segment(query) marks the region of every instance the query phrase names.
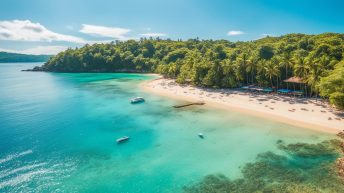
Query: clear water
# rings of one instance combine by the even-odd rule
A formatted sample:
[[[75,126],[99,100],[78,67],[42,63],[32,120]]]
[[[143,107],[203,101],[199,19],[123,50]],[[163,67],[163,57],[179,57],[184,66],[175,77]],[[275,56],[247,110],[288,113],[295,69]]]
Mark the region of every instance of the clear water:
[[[151,79],[153,76],[134,74],[67,74],[36,72],[21,72],[22,69],[27,69],[39,64],[17,64],[0,64],[0,192],[128,192],[132,193],[143,192],[180,192],[184,186],[198,181],[208,174],[222,173],[231,178],[241,177],[240,169],[245,163],[254,161],[257,154],[268,151],[277,151],[276,141],[281,139],[287,142],[319,142],[334,136],[237,113],[208,108],[203,106],[180,109],[171,108],[171,106],[182,102],[153,95],[140,90],[139,85],[142,81]],[[146,99],[145,103],[135,105],[129,104],[129,99],[136,96],[142,96]],[[132,137],[127,143],[117,145],[115,140],[125,135]],[[196,135],[201,131],[206,138],[201,139]]]

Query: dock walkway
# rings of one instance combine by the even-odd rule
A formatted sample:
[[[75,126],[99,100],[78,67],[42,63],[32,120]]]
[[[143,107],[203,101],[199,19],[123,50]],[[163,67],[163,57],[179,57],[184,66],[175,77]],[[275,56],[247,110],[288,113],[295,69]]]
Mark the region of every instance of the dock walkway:
[[[204,102],[192,102],[194,103],[190,103],[179,105],[175,105],[172,107],[176,108],[180,108],[194,105],[203,105],[206,103]]]

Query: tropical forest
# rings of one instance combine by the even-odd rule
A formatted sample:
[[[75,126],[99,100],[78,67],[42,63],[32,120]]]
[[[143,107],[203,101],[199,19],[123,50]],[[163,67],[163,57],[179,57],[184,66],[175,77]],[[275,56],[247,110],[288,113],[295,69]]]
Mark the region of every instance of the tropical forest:
[[[334,33],[324,33],[319,35],[291,34],[275,37],[266,37],[252,41],[244,41],[233,42],[225,40],[203,40],[197,39],[181,40],[175,40],[155,38],[142,38],[138,40],[117,41],[105,44],[86,45],[80,48],[69,49],[60,53],[53,57],[41,67],[36,67],[32,70],[39,71],[62,72],[123,72],[148,73],[158,73],[168,78],[176,79],[179,84],[190,84],[201,87],[222,88],[239,88],[246,85],[256,85],[261,87],[275,89],[293,87],[304,92],[306,97],[315,97],[325,99],[338,108],[344,108],[344,34]],[[283,81],[291,77],[298,78],[301,84],[288,83]]]

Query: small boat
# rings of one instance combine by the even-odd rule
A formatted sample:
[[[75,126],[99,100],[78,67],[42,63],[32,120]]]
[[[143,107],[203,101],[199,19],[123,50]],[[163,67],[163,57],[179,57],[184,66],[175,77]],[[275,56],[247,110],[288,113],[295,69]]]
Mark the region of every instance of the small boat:
[[[118,144],[126,141],[130,139],[128,136],[123,136],[125,137],[118,138],[116,141]]]
[[[199,133],[198,136],[203,139],[204,137],[203,133]]]
[[[131,101],[132,104],[138,103],[141,103],[145,101],[143,97],[138,97],[131,99]]]

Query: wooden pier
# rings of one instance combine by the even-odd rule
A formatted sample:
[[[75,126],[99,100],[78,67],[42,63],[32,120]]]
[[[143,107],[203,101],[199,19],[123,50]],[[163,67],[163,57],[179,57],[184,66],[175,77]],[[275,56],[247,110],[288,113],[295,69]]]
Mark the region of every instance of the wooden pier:
[[[195,105],[203,105],[206,103],[204,102],[192,102],[194,103],[189,103],[181,105],[176,105],[172,106],[175,108],[179,108]]]

